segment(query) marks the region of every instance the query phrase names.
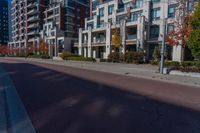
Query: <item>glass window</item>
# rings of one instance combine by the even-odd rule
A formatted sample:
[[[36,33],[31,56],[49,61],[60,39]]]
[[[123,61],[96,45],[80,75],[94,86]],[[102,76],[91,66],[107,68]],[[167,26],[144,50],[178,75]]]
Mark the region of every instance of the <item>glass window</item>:
[[[111,15],[112,14],[114,9],[114,5],[110,5],[108,8],[108,14]]]
[[[160,8],[154,8],[156,9],[152,9],[151,14],[151,18],[152,20],[156,20],[160,19]]]
[[[168,8],[168,18],[174,18],[175,17],[176,7],[177,6],[172,6]]]
[[[144,1],[142,0],[134,0],[134,3],[133,1],[134,8],[139,8],[143,7],[143,5]]]
[[[104,15],[104,8],[100,8],[102,9],[99,9],[99,13],[100,17],[103,17]]]
[[[167,29],[167,33],[172,33],[170,32],[174,31],[174,24],[168,24]]]
[[[133,12],[135,13],[131,13],[131,21],[137,21],[138,19],[138,17],[142,16],[142,12]]]
[[[155,25],[153,26],[151,26],[150,29],[150,38],[158,38],[159,36],[159,26]]]
[[[161,1],[159,0],[151,0],[152,3],[159,3]]]

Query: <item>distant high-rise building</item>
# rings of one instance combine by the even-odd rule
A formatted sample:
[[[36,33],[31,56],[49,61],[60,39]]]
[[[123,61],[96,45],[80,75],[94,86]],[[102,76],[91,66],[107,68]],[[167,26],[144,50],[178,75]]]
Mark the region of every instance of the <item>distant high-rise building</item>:
[[[12,42],[8,43],[10,48],[17,48],[22,49],[28,46],[34,46],[38,48],[41,41],[45,41],[49,46],[49,54],[52,56],[58,56],[58,53],[65,51],[73,51],[73,45],[78,39],[78,29],[85,27],[85,19],[89,14],[89,0],[13,0],[12,3]]]
[[[44,16],[43,11],[45,10],[47,2],[45,1],[47,0],[13,0],[11,4],[11,12],[12,36],[12,42],[9,43],[9,47],[22,48],[26,48],[26,47],[31,45],[35,47],[37,47],[39,46],[40,36],[40,31],[43,27],[43,20]]]
[[[0,0],[0,45],[7,45],[9,39],[9,35],[8,24],[9,26],[8,17],[8,1],[6,0]]]
[[[73,45],[78,39],[78,32],[79,28],[81,28],[85,27],[85,18],[90,15],[89,14],[89,4],[88,0],[50,0],[48,6],[44,12],[45,15],[43,29],[43,33],[42,37],[49,45],[49,55],[54,56],[58,56],[58,54],[63,52],[64,51],[73,51]],[[54,46],[53,48],[50,46]]]

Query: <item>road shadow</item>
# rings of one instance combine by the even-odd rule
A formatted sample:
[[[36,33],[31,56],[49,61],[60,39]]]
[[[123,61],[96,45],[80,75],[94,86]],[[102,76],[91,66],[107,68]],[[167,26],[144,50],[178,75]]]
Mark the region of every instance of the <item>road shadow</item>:
[[[146,97],[136,94],[121,90],[120,88],[116,88],[74,76],[49,69],[30,64],[22,63],[0,63],[5,68],[12,79],[17,89],[18,94],[19,94],[36,129],[37,133],[200,133],[200,112],[194,111],[181,107],[150,99]]]

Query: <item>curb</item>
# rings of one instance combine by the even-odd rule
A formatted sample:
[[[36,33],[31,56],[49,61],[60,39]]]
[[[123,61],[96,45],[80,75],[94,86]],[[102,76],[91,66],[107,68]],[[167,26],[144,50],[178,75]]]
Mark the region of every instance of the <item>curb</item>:
[[[29,117],[23,104],[20,98],[17,93],[16,88],[15,88],[13,83],[7,73],[0,67],[0,73],[3,75],[0,77],[0,81],[2,81],[3,86],[5,90],[5,103],[7,107],[7,111],[6,115],[8,123],[7,128],[9,133],[36,133],[36,132]]]
[[[0,133],[8,133],[7,126],[6,110],[6,106],[5,95],[5,89],[4,89],[2,84],[0,81]],[[0,78],[1,80],[1,76],[0,74]]]

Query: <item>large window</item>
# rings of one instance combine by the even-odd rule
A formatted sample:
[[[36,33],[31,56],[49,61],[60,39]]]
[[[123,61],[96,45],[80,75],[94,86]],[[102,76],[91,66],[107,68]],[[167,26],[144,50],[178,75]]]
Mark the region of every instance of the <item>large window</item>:
[[[151,12],[151,20],[156,20],[160,19],[160,8],[154,8],[156,9],[152,9]]]
[[[138,17],[142,16],[142,12],[135,12],[131,14],[131,21],[137,21],[138,19]]]
[[[194,1],[188,1],[188,6],[187,4],[188,10],[189,11],[193,11],[194,9]]]
[[[143,7],[144,1],[142,0],[136,0],[134,4],[134,8],[139,8]]]
[[[99,11],[100,18],[101,17],[105,16],[104,15],[104,8],[100,8]]]
[[[167,33],[170,33],[174,31],[174,24],[168,24],[167,29]]]
[[[159,26],[157,25],[153,25],[155,26],[151,26],[150,29],[150,37],[151,39],[155,39],[159,37]]]
[[[174,18],[175,17],[176,7],[177,6],[172,6],[168,8],[168,18]]]
[[[110,5],[108,8],[108,14],[111,15],[112,14],[114,9],[114,5]]]

